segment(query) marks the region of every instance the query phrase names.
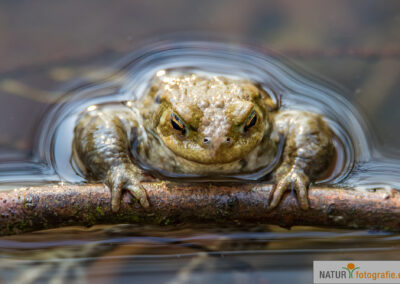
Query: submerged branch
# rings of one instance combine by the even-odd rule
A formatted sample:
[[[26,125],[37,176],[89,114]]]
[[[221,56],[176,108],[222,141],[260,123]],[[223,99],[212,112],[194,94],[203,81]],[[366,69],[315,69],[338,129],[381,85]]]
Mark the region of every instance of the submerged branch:
[[[275,224],[287,227],[297,225],[330,226],[349,228],[400,231],[400,194],[396,191],[359,192],[350,189],[314,187],[309,190],[310,209],[306,211],[300,209],[295,196],[287,193],[278,207],[272,211],[268,210],[268,199],[273,185],[265,184],[222,185],[204,184],[187,184],[163,182],[143,183],[147,191],[151,207],[145,211],[127,192],[123,198],[120,211],[114,214],[111,210],[109,189],[100,184],[88,185],[69,185],[20,188],[0,193],[0,236],[72,225],[88,226],[97,224],[132,223],[158,224],[162,225],[179,223],[246,224],[252,223]]]

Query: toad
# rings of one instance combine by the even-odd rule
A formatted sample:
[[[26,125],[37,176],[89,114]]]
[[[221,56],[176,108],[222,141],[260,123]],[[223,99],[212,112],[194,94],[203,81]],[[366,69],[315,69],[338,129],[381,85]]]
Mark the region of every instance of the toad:
[[[104,182],[111,190],[113,211],[119,211],[122,190],[127,190],[145,207],[149,206],[145,190],[141,185],[144,170],[155,169],[168,177],[185,177],[217,179],[226,178],[253,179],[269,173],[276,184],[269,200],[269,208],[276,208],[286,190],[295,190],[301,208],[305,210],[309,207],[307,192],[309,186],[331,163],[335,151],[332,140],[333,132],[320,114],[297,110],[282,109],[274,98],[260,86],[249,80],[207,75],[174,73],[162,71],[157,73],[145,95],[136,100],[122,103],[89,106],[79,117],[75,127],[73,144],[75,156],[84,169],[87,179]]]

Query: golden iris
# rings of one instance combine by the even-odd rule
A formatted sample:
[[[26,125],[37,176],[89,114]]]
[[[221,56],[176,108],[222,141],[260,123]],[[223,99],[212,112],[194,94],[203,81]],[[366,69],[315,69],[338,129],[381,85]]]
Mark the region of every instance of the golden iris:
[[[248,118],[244,127],[244,131],[247,132],[250,128],[256,124],[257,120],[257,114],[255,110],[253,110],[250,114]]]
[[[173,128],[179,131],[184,135],[186,134],[186,128],[184,124],[180,118],[174,113],[171,113],[171,117],[170,118],[171,124]]]

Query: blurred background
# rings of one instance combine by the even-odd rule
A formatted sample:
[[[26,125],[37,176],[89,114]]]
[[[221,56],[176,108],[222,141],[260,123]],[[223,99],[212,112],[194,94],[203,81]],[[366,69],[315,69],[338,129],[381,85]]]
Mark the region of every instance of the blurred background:
[[[0,1],[0,153],[3,158],[20,159],[24,156],[31,155],[32,142],[39,122],[49,105],[55,102],[65,89],[65,84],[92,71],[109,66],[133,51],[144,43],[172,33],[195,32],[225,36],[233,42],[238,41],[275,51],[290,58],[304,69],[335,82],[349,90],[344,95],[364,113],[384,148],[392,152],[399,152],[400,134],[399,128],[400,114],[398,110],[400,103],[400,1],[347,0],[339,1],[202,1],[173,0],[167,1],[114,1],[98,0],[57,2],[49,0],[31,1]]]
[[[105,69],[147,42],[175,33],[201,33],[224,37],[233,43],[240,42],[280,53],[305,70],[343,86],[347,91],[342,93],[363,113],[385,151],[395,156],[400,155],[400,1],[343,0],[323,1],[207,0],[199,1],[177,0],[127,1],[88,0],[84,1],[22,0],[12,1],[0,0],[0,172],[11,162],[34,160],[32,149],[40,121],[60,96],[77,81],[91,81],[94,71]],[[56,277],[74,265],[84,271],[91,262],[95,262],[88,274],[97,283],[109,283],[116,279],[127,282],[134,278],[141,281],[164,281],[169,278],[170,283],[202,283],[206,279],[223,283],[247,283],[251,280],[256,283],[311,283],[312,259],[398,259],[400,248],[399,236],[365,232],[298,228],[290,231],[277,227],[242,229],[219,231],[212,228],[163,228],[118,228],[100,228],[69,228],[0,239],[0,280],[20,278],[19,284],[33,277]],[[11,269],[14,264],[21,269],[36,267],[40,272],[24,273]],[[88,258],[95,243],[93,251],[98,255],[106,250],[109,258]],[[44,272],[43,265],[49,269],[50,273]],[[210,278],[204,278],[204,269]]]

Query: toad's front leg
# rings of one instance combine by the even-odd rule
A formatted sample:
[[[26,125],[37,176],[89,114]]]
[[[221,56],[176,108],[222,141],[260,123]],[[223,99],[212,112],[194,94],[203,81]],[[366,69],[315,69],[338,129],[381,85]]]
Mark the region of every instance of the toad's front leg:
[[[276,185],[271,195],[272,196],[270,206],[271,209],[277,206],[286,190],[290,189],[296,192],[300,207],[305,210],[309,208],[307,192],[310,182],[314,181],[329,165],[332,161],[334,154],[334,147],[332,141],[333,133],[327,124],[322,119],[320,115],[299,111],[284,111],[275,116],[275,124],[276,130],[286,138],[282,161],[274,175],[276,183]]]
[[[143,175],[140,169],[131,163],[116,166],[112,166],[108,171],[106,177],[104,181],[106,185],[110,188],[111,192],[112,200],[111,199],[112,210],[115,212],[119,210],[121,199],[122,194],[123,190],[129,191],[132,196],[139,201],[139,202],[143,207],[147,208],[149,205],[145,189],[142,187],[141,183]]]
[[[134,113],[129,109],[115,111],[111,109],[104,108],[82,114],[75,128],[73,145],[78,159],[82,162],[85,167],[87,177],[96,180],[102,181],[110,188],[112,197],[111,203],[114,213],[119,210],[122,191],[127,190],[138,200],[143,207],[149,206],[145,190],[140,183],[142,179],[142,171],[132,162],[130,151],[131,129],[137,126],[137,120],[135,120]]]

